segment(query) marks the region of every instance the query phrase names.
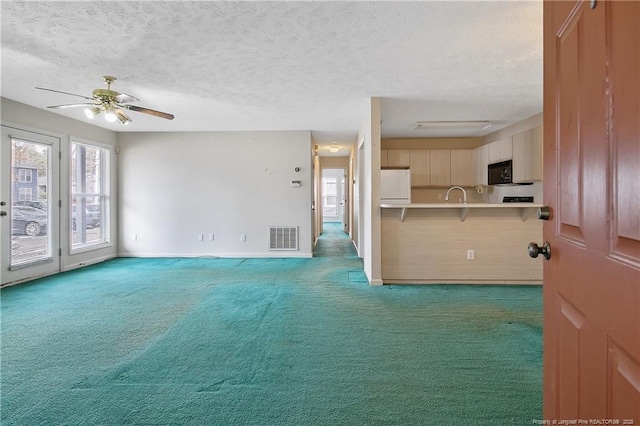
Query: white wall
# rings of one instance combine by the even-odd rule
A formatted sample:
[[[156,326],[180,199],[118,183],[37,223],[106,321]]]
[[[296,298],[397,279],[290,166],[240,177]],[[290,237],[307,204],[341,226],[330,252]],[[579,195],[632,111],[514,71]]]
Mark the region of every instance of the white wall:
[[[380,181],[380,154],[381,146],[380,123],[380,98],[369,98],[362,127],[358,135],[357,141],[364,140],[363,150],[358,152],[364,153],[364,159],[358,159],[360,165],[363,169],[363,179],[360,183],[362,202],[364,209],[360,213],[361,225],[360,229],[364,232],[364,247],[358,250],[364,262],[364,271],[371,285],[382,285],[381,264],[381,242],[380,199],[379,193]]]
[[[118,133],[53,113],[3,98],[1,98],[1,116],[3,124],[10,124],[22,130],[33,131],[59,138],[62,156],[60,168],[60,194],[62,205],[60,220],[60,244],[62,249],[61,270],[67,270],[113,257],[117,255],[117,230],[118,226],[117,209],[118,200],[117,175],[117,162],[114,154],[109,160],[111,177],[110,188],[111,204],[110,243],[97,249],[92,249],[80,253],[70,254],[69,223],[69,194],[70,190],[69,177],[69,164],[70,142],[71,138],[79,138],[85,141],[95,142],[112,147],[116,146]]]
[[[308,257],[312,256],[312,177],[311,136],[309,131],[274,131],[266,132],[154,133],[120,133],[119,138],[120,215],[121,219],[119,253],[123,256],[182,256],[263,257],[273,256]],[[268,251],[268,228],[270,226],[299,226],[299,251]],[[290,186],[293,180],[302,180],[302,186],[297,188]],[[197,234],[205,234],[204,241],[198,241]],[[240,234],[246,234],[246,242],[240,242]],[[214,241],[209,241],[208,234],[214,234]]]

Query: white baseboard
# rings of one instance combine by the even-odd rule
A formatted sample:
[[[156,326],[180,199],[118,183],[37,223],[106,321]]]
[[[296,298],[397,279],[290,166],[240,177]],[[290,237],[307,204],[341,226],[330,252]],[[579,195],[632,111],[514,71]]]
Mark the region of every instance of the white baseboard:
[[[352,245],[353,243],[354,249],[355,249],[358,256],[358,257],[362,259],[363,257],[360,253],[359,249],[358,248],[358,247],[353,239],[351,241]]]
[[[281,253],[119,253],[117,257],[142,258],[173,258],[177,257],[190,258],[311,258],[313,257],[312,253],[297,253],[293,254],[289,252],[283,252]]]

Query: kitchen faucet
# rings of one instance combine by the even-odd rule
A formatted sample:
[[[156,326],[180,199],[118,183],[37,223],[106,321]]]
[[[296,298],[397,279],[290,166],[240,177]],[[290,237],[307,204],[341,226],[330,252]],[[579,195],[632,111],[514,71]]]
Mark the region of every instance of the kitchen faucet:
[[[461,190],[463,194],[463,203],[466,204],[467,202],[467,195],[465,189],[460,186],[454,186],[450,188],[449,188],[447,192],[445,197],[445,201],[448,202],[449,201],[449,197],[452,190],[457,189]]]

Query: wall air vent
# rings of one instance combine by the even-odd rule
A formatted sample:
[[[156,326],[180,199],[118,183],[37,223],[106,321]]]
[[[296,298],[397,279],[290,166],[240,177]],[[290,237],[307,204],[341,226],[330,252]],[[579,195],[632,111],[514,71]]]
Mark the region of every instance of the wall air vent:
[[[275,227],[273,226],[269,228],[270,237],[269,240],[269,250],[273,251],[288,250],[298,250],[298,227]]]

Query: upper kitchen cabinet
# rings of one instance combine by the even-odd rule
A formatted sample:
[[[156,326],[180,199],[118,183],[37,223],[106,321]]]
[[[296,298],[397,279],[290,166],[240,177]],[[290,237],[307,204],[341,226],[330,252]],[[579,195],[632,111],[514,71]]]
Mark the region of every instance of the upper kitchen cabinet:
[[[386,167],[401,168],[410,168],[410,150],[387,150],[387,163]]]
[[[430,150],[430,186],[450,186],[451,182],[451,150]]]
[[[473,150],[474,167],[475,177],[474,181],[474,185],[481,185],[488,186],[488,173],[487,173],[489,161],[489,145],[483,145]]]
[[[541,181],[543,177],[542,170],[542,127],[539,126],[513,136],[513,183],[519,183]]]
[[[494,163],[508,160],[512,159],[513,153],[512,141],[512,137],[510,135],[509,137],[495,141],[489,144],[489,163]]]
[[[473,150],[463,149],[458,150],[450,150],[450,185],[469,186],[473,186],[475,178],[474,172],[475,170],[473,159]]]
[[[410,159],[411,181],[412,187],[416,187],[429,186],[431,181],[430,178],[430,150],[410,150]]]

